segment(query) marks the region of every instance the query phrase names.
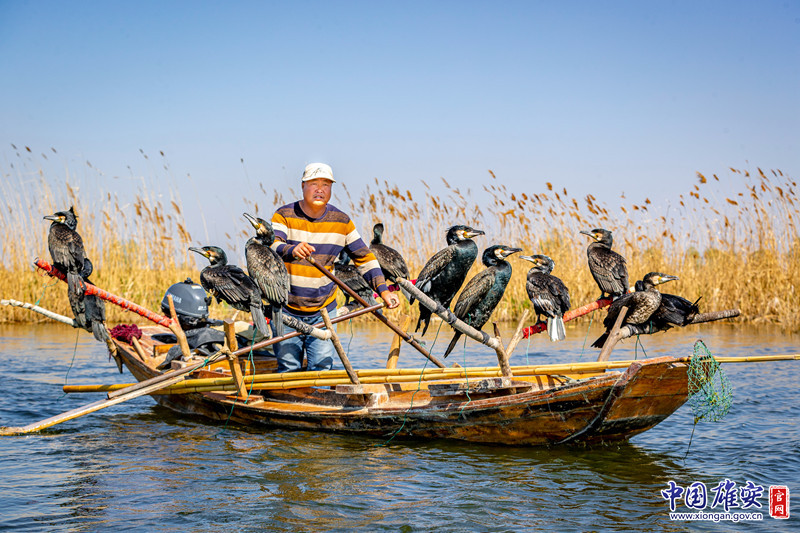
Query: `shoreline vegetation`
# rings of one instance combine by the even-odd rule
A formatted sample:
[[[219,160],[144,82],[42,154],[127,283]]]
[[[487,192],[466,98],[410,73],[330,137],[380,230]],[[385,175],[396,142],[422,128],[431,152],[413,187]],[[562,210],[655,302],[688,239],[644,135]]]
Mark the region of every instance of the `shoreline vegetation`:
[[[425,180],[414,186],[416,192],[377,179],[361,191],[351,191],[343,182],[336,190],[332,202],[350,214],[366,242],[371,238],[373,223],[380,221],[386,225],[385,242],[403,253],[414,278],[429,257],[444,246],[444,233],[449,226],[460,222],[486,231],[486,236],[475,239],[480,249],[499,243],[522,247],[524,254],[543,253],[555,260],[554,274],[562,279],[570,291],[573,309],[597,298],[600,293],[588,269],[585,255],[589,239],[578,231],[602,226],[614,233],[614,249],[627,258],[631,285],[651,270],[676,275],[681,279],[664,287],[664,291],[700,301],[701,312],[739,307],[741,324],[775,324],[785,331],[800,332],[800,315],[795,308],[800,296],[800,211],[795,180],[778,171],[728,169],[708,177],[698,173],[695,185],[668,204],[648,198],[634,204],[622,196],[609,208],[605,200],[584,192],[577,196],[549,182],[536,183],[526,191],[511,191],[490,170],[477,202],[471,192],[455,188],[443,179],[436,193]],[[19,160],[0,162],[3,177],[0,187],[0,223],[3,227],[2,256],[0,263],[0,297],[30,302],[71,317],[65,285],[36,271],[32,264],[37,257],[51,261],[46,243],[49,224],[42,216],[75,206],[86,251],[96,268],[90,280],[102,288],[158,312],[165,288],[188,277],[199,282],[200,267],[186,249],[202,243],[196,238],[209,225],[223,222],[202,217],[199,227],[188,227],[184,202],[177,190],[193,189],[192,177],[175,178],[163,154],[159,169],[151,162],[151,178],[139,178],[139,184],[124,191],[88,162],[84,174],[52,169],[59,152],[34,156],[30,149],[13,146]],[[515,320],[531,305],[525,291],[525,277],[531,264],[512,257],[513,277],[491,321]],[[223,217],[235,221],[244,210],[269,219],[275,208],[295,199],[296,191],[272,189],[263,181],[256,195],[244,198],[237,213]],[[229,225],[225,241],[212,243],[227,250],[231,261],[243,266],[243,247],[250,233],[245,222]],[[0,305],[0,323],[44,321],[42,316],[20,309]],[[143,318],[107,304],[108,323],[143,323]],[[227,319],[235,313],[230,307],[213,304],[210,316]],[[403,298],[399,313],[418,315]],[[484,268],[476,262],[470,276]],[[171,189],[165,193],[157,191],[166,184]]]

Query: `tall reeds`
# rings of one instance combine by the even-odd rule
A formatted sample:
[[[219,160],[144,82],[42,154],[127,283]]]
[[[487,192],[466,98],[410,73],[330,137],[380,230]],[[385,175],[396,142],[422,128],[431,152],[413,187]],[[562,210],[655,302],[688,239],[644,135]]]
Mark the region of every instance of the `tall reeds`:
[[[742,322],[778,324],[790,331],[800,330],[800,315],[797,311],[800,258],[799,208],[795,181],[778,170],[752,172],[730,168],[720,176],[697,175],[697,184],[670,203],[598,198],[592,190],[575,195],[546,181],[527,190],[510,190],[490,171],[484,186],[475,193],[452,186],[446,179],[434,186],[423,181],[412,188],[376,179],[361,191],[351,191],[343,184],[336,186],[333,203],[348,212],[367,241],[377,220],[386,224],[385,242],[402,252],[414,276],[433,253],[445,246],[444,235],[449,226],[460,222],[484,230],[487,236],[476,238],[480,248],[499,243],[522,247],[526,253],[544,253],[555,259],[555,272],[569,288],[574,307],[594,299],[600,294],[587,268],[585,250],[589,239],[578,231],[602,226],[614,232],[614,248],[627,258],[631,283],[651,270],[680,276],[663,290],[694,300],[702,295],[701,310],[740,308]],[[191,236],[206,228],[188,228],[179,189],[194,186],[190,177],[181,180],[172,175],[165,157],[159,167],[142,152],[151,174],[146,177],[110,178],[87,162],[80,172],[60,169],[56,150],[36,156],[28,149],[15,147],[17,159],[3,162],[0,207],[0,223],[4,229],[0,265],[0,296],[34,302],[69,316],[66,289],[35,273],[30,263],[37,255],[50,260],[46,242],[49,223],[41,217],[74,205],[79,217],[79,229],[96,270],[91,279],[101,287],[157,310],[165,289],[174,282],[199,275],[194,257],[189,257],[187,247],[202,244]],[[529,305],[524,286],[529,263],[513,258],[514,276],[493,319],[514,319]],[[259,192],[242,199],[242,209],[268,218],[275,208],[298,196],[297,183],[282,190],[261,182]],[[238,254],[249,235],[247,224],[224,229],[228,242],[216,243]],[[0,322],[37,320],[27,311],[0,306]],[[108,305],[109,322],[130,322],[137,318]],[[230,308],[213,307],[212,314],[230,316]],[[473,274],[484,267],[476,263]]]

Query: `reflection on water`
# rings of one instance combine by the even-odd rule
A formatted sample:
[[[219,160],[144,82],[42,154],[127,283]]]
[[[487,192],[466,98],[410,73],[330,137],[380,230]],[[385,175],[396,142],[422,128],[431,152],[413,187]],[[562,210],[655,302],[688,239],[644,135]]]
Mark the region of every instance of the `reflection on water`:
[[[800,463],[800,361],[778,363],[723,365],[735,389],[732,411],[720,424],[699,423],[684,461],[693,426],[691,413],[686,406],[657,427],[622,444],[604,447],[516,448],[437,440],[390,440],[298,431],[262,430],[176,416],[145,397],[51,428],[41,435],[0,438],[0,493],[5,497],[0,527],[47,531],[62,530],[134,529],[168,531],[207,530],[283,531],[348,529],[422,531],[431,529],[497,531],[542,530],[585,531],[614,530],[685,531],[688,524],[670,522],[667,503],[659,494],[671,479],[684,486],[699,480],[711,487],[726,478],[743,485],[748,479],[763,486],[786,485],[799,495]],[[96,397],[62,395],[61,384],[128,382],[89,334],[58,326],[0,327],[0,358],[5,380],[0,392],[0,425],[23,425],[89,402]],[[715,355],[731,356],[798,352],[798,339],[763,330],[747,332],[722,324],[641,338],[647,357],[690,354],[693,342],[701,336]],[[519,346],[512,364],[594,360],[597,351],[583,349],[584,338],[591,340],[600,332],[570,329],[566,342],[556,346],[541,336]],[[355,366],[383,366],[391,340],[378,325],[343,325],[338,328]],[[449,359],[472,365],[496,364],[495,356],[470,341],[456,349]],[[798,525],[797,517],[779,524],[767,515],[763,522],[738,527],[764,532]],[[643,350],[630,339],[616,351],[615,358],[644,357]],[[407,346],[402,348],[401,365],[419,367],[426,361]],[[434,344],[431,331],[426,339],[434,354],[441,354],[450,337],[442,332]],[[732,525],[695,522],[691,530],[729,530]]]

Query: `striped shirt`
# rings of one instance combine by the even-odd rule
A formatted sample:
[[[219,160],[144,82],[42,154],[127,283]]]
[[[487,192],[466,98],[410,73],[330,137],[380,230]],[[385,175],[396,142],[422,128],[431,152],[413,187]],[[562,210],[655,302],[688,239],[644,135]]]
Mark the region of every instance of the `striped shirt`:
[[[319,219],[312,219],[302,211],[298,201],[281,207],[276,211],[271,220],[275,237],[272,248],[285,261],[290,280],[290,291],[286,307],[289,312],[300,315],[315,315],[324,306],[331,312],[336,306],[336,285],[305,260],[298,260],[291,253],[300,242],[307,242],[316,249],[312,256],[318,264],[332,271],[334,262],[344,247],[358,270],[378,294],[387,289],[382,271],[376,258],[361,238],[349,216],[331,204],[327,204],[325,213]]]

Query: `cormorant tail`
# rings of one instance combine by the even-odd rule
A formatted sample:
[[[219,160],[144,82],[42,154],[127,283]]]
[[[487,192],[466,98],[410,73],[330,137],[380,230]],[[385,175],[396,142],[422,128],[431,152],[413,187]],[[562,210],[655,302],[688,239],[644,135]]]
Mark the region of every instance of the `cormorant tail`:
[[[445,358],[451,353],[462,334],[461,332],[456,331],[450,343],[443,356],[443,358]]]
[[[250,309],[254,324],[255,328],[263,335],[269,338],[271,333],[267,325],[263,310],[261,306],[251,305]],[[277,324],[276,327],[277,330]]]
[[[91,325],[94,338],[98,341],[104,343],[111,340],[110,336],[104,323],[97,321],[92,321]]]
[[[608,337],[608,333],[604,333],[597,339],[594,342],[591,346],[597,348],[602,348],[606,341]]]
[[[431,311],[425,307],[420,303],[419,307],[420,311],[419,318],[414,332],[419,331],[420,325],[424,323],[424,327],[421,336],[424,336],[428,328],[430,321]]]
[[[547,330],[551,341],[560,341],[565,339],[565,328],[563,318],[559,316],[559,317],[552,318],[548,317],[547,322]]]
[[[276,338],[284,335],[284,331],[283,326],[284,326],[283,319],[282,307],[278,305],[272,305],[271,308],[271,320],[274,325]]]

